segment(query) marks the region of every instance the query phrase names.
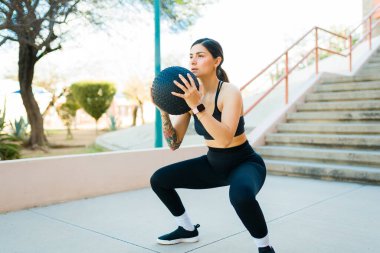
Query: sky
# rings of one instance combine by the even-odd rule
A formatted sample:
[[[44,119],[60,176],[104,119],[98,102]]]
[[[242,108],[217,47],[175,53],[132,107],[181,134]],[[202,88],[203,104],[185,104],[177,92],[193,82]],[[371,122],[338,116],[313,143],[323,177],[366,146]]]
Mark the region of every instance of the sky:
[[[349,27],[358,24],[362,17],[362,0],[356,0],[320,0],[316,1],[288,0],[284,1],[278,0],[267,1],[251,0],[223,0],[221,4],[210,9],[207,14],[191,31],[193,40],[199,37],[209,36],[215,38],[223,45],[225,56],[225,70],[229,73],[232,81],[239,85],[247,81],[281,54],[294,42],[314,26],[325,28],[335,27]]]
[[[241,86],[267,65],[303,34],[315,26],[325,28],[338,27],[342,28],[355,26],[362,18],[362,0],[320,0],[316,1],[294,0],[274,0],[270,1],[254,0],[220,0],[201,11],[203,15],[189,30],[176,34],[171,33],[164,24],[161,29],[161,46],[162,68],[174,65],[188,66],[188,58],[190,45],[197,39],[204,37],[212,38],[220,42],[223,48],[225,61],[223,67],[229,75],[231,82]],[[137,76],[145,81],[154,78],[154,30],[152,14],[142,13],[137,22],[117,22],[112,25],[107,33],[90,30],[83,30],[75,34],[75,39],[63,44],[63,50],[52,53],[43,58],[36,66],[36,76],[44,77],[56,73],[65,78],[65,84],[83,80],[97,79],[113,81],[121,88],[132,77]],[[17,75],[17,49],[15,45],[0,48],[0,79],[9,74]]]

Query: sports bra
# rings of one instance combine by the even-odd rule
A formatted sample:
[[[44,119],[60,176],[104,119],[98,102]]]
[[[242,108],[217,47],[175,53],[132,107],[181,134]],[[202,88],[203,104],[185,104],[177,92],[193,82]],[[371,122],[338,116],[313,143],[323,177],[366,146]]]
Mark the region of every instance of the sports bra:
[[[213,140],[213,138],[207,131],[199,120],[195,115],[193,115],[194,119],[194,126],[196,133],[203,136],[207,140]],[[217,103],[218,98],[223,82],[224,81],[219,81],[218,86],[215,97],[215,106],[214,111],[212,115],[215,119],[221,122],[222,113],[221,112],[218,108]],[[245,132],[244,126],[245,122],[244,123],[244,118],[245,117],[241,116],[234,136],[237,136]]]

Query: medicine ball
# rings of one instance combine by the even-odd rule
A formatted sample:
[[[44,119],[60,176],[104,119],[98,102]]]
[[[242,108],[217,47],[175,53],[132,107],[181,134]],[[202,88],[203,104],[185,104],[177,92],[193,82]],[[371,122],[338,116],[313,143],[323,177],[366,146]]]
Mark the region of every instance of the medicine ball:
[[[185,68],[178,66],[173,66],[165,69],[160,72],[155,78],[152,85],[151,92],[152,98],[154,103],[161,109],[169,114],[174,115],[178,115],[186,113],[190,110],[184,99],[171,94],[171,92],[174,92],[183,94],[183,91],[175,85],[173,81],[175,80],[181,84],[184,85],[184,84],[179,77],[179,73],[187,80],[190,82],[189,78],[187,76],[188,72],[191,75],[196,85],[197,89],[199,89],[199,84],[197,79],[195,75],[189,70]]]

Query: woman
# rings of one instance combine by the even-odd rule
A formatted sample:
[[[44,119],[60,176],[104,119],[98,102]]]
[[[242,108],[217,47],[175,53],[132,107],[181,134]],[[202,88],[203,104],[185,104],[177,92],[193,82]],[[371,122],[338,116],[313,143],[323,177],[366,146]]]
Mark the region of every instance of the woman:
[[[169,146],[173,150],[179,148],[183,139],[192,115],[194,119],[195,129],[197,133],[204,136],[208,150],[207,155],[169,165],[158,170],[151,176],[151,184],[152,188],[174,217],[178,225],[176,230],[157,238],[159,244],[174,244],[182,242],[198,242],[198,225],[193,225],[175,189],[179,188],[196,189],[205,189],[230,185],[229,192],[230,201],[244,225],[253,237],[260,252],[275,252],[269,243],[268,232],[265,219],[256,197],[264,183],[266,175],[266,168],[263,160],[251,147],[244,132],[243,104],[240,89],[229,83],[228,77],[221,66],[224,60],[222,48],[217,41],[207,38],[203,38],[194,42],[190,50],[190,68],[201,84],[198,91],[193,80],[189,74],[189,83],[183,76],[179,76],[185,86],[173,81],[183,92],[172,94],[185,100],[187,104],[192,110],[177,117],[173,125],[168,114],[161,110],[164,135]]]

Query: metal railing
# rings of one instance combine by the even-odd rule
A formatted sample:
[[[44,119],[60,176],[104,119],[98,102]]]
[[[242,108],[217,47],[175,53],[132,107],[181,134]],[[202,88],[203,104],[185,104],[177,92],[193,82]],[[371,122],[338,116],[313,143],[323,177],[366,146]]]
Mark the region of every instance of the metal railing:
[[[264,73],[277,63],[283,58],[285,58],[284,63],[284,74],[267,90],[247,109],[244,112],[244,116],[254,108],[285,79],[285,104],[288,104],[289,94],[289,75],[306,59],[314,52],[315,54],[315,73],[319,74],[319,52],[323,51],[349,58],[349,71],[352,72],[352,52],[364,39],[368,38],[369,48],[372,49],[372,35],[373,29],[380,23],[380,18],[373,24],[373,17],[377,10],[380,9],[380,4],[372,9],[362,20],[359,25],[354,28],[348,35],[343,35],[318,27],[314,27],[302,36],[295,42],[283,53],[274,60],[267,66],[245,84],[239,89],[242,91],[260,77],[262,77]],[[301,58],[295,65],[289,67],[289,52],[303,41],[305,40],[307,36],[314,32],[314,47],[304,55]],[[330,49],[321,47],[319,41],[319,32],[323,32],[348,42],[348,47],[345,49],[346,53],[344,53]],[[353,35],[359,27],[367,25],[367,31],[362,33],[362,37],[358,39],[353,46]]]

